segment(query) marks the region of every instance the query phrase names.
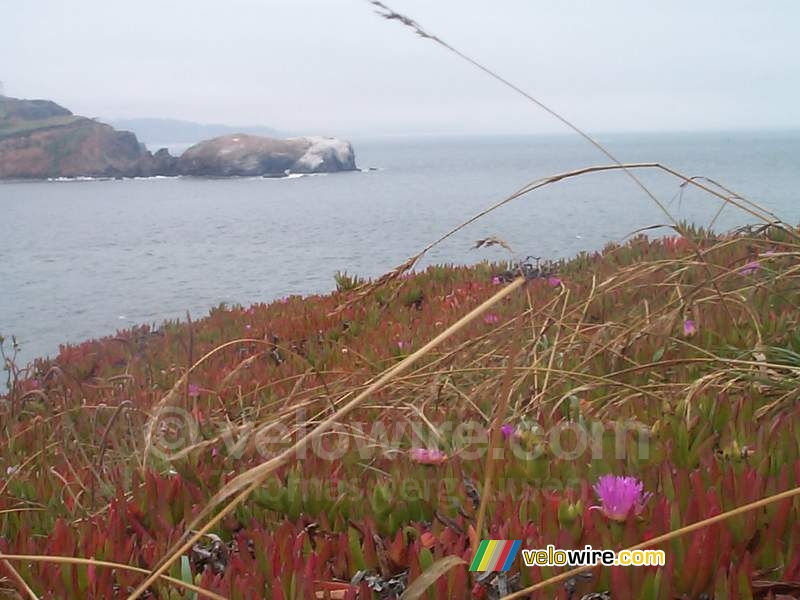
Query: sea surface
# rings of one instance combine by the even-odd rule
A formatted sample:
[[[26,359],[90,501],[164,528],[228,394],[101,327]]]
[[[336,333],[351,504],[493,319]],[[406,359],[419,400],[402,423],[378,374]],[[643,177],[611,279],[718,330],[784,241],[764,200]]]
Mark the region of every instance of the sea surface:
[[[375,277],[400,263],[455,226],[537,178],[610,161],[580,139],[568,136],[514,137],[411,137],[353,140],[360,172],[272,179],[157,178],[132,180],[0,182],[0,335],[16,335],[21,347],[20,362],[57,353],[59,345],[110,334],[137,324],[185,318],[187,310],[195,320],[220,303],[247,305],[295,294],[323,293],[333,289],[336,271]],[[433,263],[469,263],[512,258],[503,248],[471,249],[477,239],[493,236],[506,240],[517,256],[566,257],[622,240],[637,229],[669,221],[659,207],[622,172],[607,172],[565,180],[521,197],[469,226],[430,252],[420,267]],[[787,222],[800,223],[800,132],[599,135],[599,139],[624,162],[660,162],[690,175],[705,175],[774,211]],[[721,202],[697,190],[681,190],[678,179],[660,172],[636,171],[675,218],[708,226]],[[725,230],[754,221],[753,217],[728,206],[716,221],[716,230]]]

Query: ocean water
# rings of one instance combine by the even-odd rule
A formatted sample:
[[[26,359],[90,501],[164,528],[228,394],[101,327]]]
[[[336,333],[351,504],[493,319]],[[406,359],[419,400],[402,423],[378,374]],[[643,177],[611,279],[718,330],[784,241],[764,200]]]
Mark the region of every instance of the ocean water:
[[[361,172],[274,179],[160,179],[0,183],[0,335],[16,335],[22,346],[21,361],[57,352],[59,344],[77,342],[135,325],[185,317],[187,310],[196,320],[220,303],[250,304],[294,294],[324,293],[334,288],[334,273],[341,271],[375,277],[401,262],[450,229],[533,180],[563,171],[610,162],[584,141],[568,136],[434,138],[353,139],[359,165]],[[622,239],[639,228],[668,222],[662,211],[620,171],[565,180],[518,199],[464,229],[430,252],[422,264],[507,259],[510,253],[497,247],[473,251],[473,241],[493,235],[507,241],[517,256],[566,257]],[[690,175],[706,175],[772,210],[789,223],[800,223],[800,132],[606,135],[598,136],[623,162],[660,162]],[[662,173],[641,171],[639,175],[676,218],[708,225],[721,203],[697,190],[680,191],[679,181]],[[716,228],[723,231],[755,220],[728,206],[717,221]]]

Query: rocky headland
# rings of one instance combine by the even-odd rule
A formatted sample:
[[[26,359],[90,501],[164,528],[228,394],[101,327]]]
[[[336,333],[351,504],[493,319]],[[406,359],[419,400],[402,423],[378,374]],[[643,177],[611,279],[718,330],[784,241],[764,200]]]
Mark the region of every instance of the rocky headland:
[[[132,132],[119,131],[104,123],[74,114],[62,106],[47,100],[26,100],[0,96],[0,179],[37,179],[91,177],[136,177],[184,175],[212,177],[247,176],[281,176],[291,173],[312,173],[356,170],[355,158],[351,143],[333,138],[313,137],[282,139],[242,134],[226,135],[195,144],[179,157],[172,156],[165,148],[151,154]]]

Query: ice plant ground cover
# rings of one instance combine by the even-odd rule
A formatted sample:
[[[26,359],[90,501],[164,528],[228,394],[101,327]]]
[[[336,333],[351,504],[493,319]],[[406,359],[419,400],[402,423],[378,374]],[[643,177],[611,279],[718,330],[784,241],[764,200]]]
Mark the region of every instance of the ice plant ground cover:
[[[557,274],[531,280],[462,329],[370,397],[315,449],[281,466],[166,571],[175,581],[158,580],[144,598],[202,598],[177,584],[191,583],[230,599],[394,598],[444,556],[463,558],[425,591],[428,598],[495,598],[557,574],[560,568],[513,566],[507,576],[479,577],[468,571],[477,539],[521,540],[522,548],[624,548],[800,484],[800,325],[800,243],[795,233],[772,228],[718,236],[691,229],[687,238],[637,239],[557,264]],[[500,276],[509,266],[482,264],[471,267],[433,267],[361,295],[347,286],[334,293],[246,307],[218,307],[202,320],[138,328],[63,349],[55,359],[10,372],[10,389],[0,400],[0,549],[9,562],[0,564],[0,592],[27,597],[12,568],[39,598],[126,598],[145,578],[138,569],[150,570],[168,555],[213,496],[237,474],[248,472],[337,410],[387,368],[398,363],[507,284]],[[664,543],[668,563],[662,568],[603,568],[535,593],[536,598],[579,598],[590,592],[608,592],[611,598],[761,598],[800,594],[800,501],[789,498]],[[490,489],[485,486],[487,440],[456,437],[452,423],[488,423],[494,417],[502,448]],[[356,424],[412,424],[430,434],[422,445],[408,427],[394,443]],[[168,453],[146,452],[145,432],[175,442]],[[247,433],[263,429],[286,432],[263,445]],[[191,418],[151,420],[157,406]],[[602,433],[581,449],[580,434],[599,425]],[[484,531],[476,531],[479,504],[488,501]],[[81,557],[87,564],[60,564],[47,557]],[[509,389],[507,413],[496,414],[504,389]],[[329,455],[343,439],[352,441],[333,459]]]

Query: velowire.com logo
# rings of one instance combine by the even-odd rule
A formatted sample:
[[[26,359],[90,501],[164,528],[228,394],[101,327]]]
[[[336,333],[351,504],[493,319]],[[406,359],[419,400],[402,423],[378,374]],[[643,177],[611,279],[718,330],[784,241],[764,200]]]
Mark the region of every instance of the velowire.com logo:
[[[504,572],[509,570],[520,549],[521,540],[482,540],[474,559],[470,567],[470,571],[497,571]]]

